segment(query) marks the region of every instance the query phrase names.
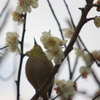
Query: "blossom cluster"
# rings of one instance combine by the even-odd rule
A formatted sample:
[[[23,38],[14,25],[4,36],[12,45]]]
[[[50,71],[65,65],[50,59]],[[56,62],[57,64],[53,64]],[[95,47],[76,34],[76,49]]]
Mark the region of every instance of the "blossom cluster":
[[[41,38],[40,39],[43,44],[45,49],[47,50],[46,53],[47,56],[49,60],[55,59],[54,60],[55,64],[61,64],[61,60],[64,59],[65,55],[64,57],[64,52],[62,51],[62,47],[65,43],[66,44],[67,41],[65,41],[67,40],[63,41],[60,39],[56,37],[54,37],[51,35],[51,31],[47,31],[49,32],[43,32]]]
[[[31,7],[36,8],[38,7],[38,0],[18,0],[18,6],[17,6],[15,11],[12,12],[13,20],[19,22],[17,23],[21,23],[25,20],[23,19],[24,13],[29,12],[30,14],[31,10]]]
[[[67,82],[64,80],[56,80],[56,83],[57,87],[53,89],[56,90],[57,95],[58,94],[63,93],[61,95],[62,99],[68,100],[66,99],[71,98],[72,98],[77,90],[76,82],[75,84],[72,80],[68,80]]]
[[[65,33],[65,37],[71,39],[74,33],[74,30],[69,28],[65,28],[61,30]]]
[[[18,46],[19,42],[18,39],[19,35],[15,32],[7,32],[6,37],[7,35],[6,40],[7,43],[5,44],[9,47],[7,47],[10,52],[16,52],[20,54],[21,52]]]
[[[91,52],[91,55],[85,52],[85,50],[82,50],[78,48],[74,48],[76,50],[76,54],[78,57],[82,57],[83,60],[85,61],[86,64],[86,66],[89,66],[89,65],[94,62],[94,59],[98,61],[100,61],[100,51],[93,51]],[[91,56],[91,55],[93,55]],[[93,57],[92,57],[93,56]],[[93,58],[94,58],[94,59]]]
[[[92,72],[90,68],[88,67],[84,67],[84,66],[80,68],[80,72],[82,76],[82,78],[87,78],[88,75]]]
[[[24,16],[23,14],[19,14],[17,11],[13,11],[12,13],[13,19],[13,21],[20,23],[23,23],[24,21],[23,15]]]
[[[78,48],[74,48],[76,52],[76,54],[77,56],[82,58],[84,61],[87,67],[88,66],[92,63],[90,62],[92,62],[90,58],[92,57],[87,53],[84,52],[84,50]]]
[[[86,65],[86,67],[82,67],[80,68],[80,72],[81,73],[83,78],[86,78],[88,74],[90,74],[92,72],[91,69],[89,67],[90,64],[94,62],[94,59],[97,61],[100,61],[100,51],[93,51],[93,52],[91,52],[91,54],[93,57],[90,56],[90,54],[86,53],[85,51],[78,48],[75,48],[76,51],[76,54],[78,57],[81,57],[84,61]],[[95,58],[93,59],[93,58]]]

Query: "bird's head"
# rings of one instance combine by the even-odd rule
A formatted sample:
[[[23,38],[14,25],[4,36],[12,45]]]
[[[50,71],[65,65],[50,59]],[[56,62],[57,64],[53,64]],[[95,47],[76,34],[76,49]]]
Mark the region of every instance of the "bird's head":
[[[44,54],[44,53],[42,49],[37,43],[34,37],[34,47],[28,52],[27,53],[28,56],[39,56]]]

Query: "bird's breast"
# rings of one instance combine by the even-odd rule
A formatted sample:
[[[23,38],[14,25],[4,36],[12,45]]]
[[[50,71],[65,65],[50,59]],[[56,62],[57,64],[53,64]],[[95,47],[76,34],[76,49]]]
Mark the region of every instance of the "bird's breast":
[[[38,89],[45,80],[46,78],[52,70],[53,69],[53,65],[52,65],[51,61],[48,60],[46,56],[43,56],[39,57],[29,57],[28,61],[27,59],[26,68],[26,74],[27,78],[31,84],[32,84],[35,89]]]

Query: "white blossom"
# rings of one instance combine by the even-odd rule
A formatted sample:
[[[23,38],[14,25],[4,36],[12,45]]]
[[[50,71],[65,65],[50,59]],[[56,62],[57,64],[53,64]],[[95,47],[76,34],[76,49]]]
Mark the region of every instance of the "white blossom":
[[[90,68],[88,67],[81,67],[80,70],[80,72],[83,78],[87,78],[87,75],[91,73],[92,72]]]
[[[49,60],[52,60],[53,59],[56,65],[57,64],[61,64],[62,60],[63,58],[64,60],[65,55],[64,57],[64,53],[60,48],[56,51],[46,51],[46,55]]]
[[[87,67],[88,66],[89,66],[91,62],[91,58],[89,54],[84,52],[84,51],[78,48],[73,48],[76,50],[76,54],[77,56],[82,58],[84,61]]]
[[[61,93],[62,91],[62,93],[61,97],[67,100],[69,97],[69,95],[71,99],[72,97],[75,93],[74,82],[72,80],[68,80],[67,82],[64,80],[56,80],[57,89],[56,87],[55,89],[57,93]]]
[[[49,37],[51,37],[51,32],[50,29],[47,33],[46,30],[44,33],[43,31],[41,38],[40,36],[40,41],[44,44],[46,39]]]
[[[31,0],[31,5],[33,8],[37,8],[38,6],[38,0]]]
[[[46,49],[50,51],[54,51],[59,49],[59,45],[58,41],[56,37],[51,36],[51,31],[47,32],[43,32],[41,38],[40,39],[43,44],[45,48]]]
[[[12,12],[13,20],[14,21],[15,21],[19,23],[23,23],[24,22],[23,15],[24,14],[19,14],[18,12],[14,11]]]
[[[76,54],[79,58],[80,56],[83,57],[84,55],[84,54],[83,50],[78,48],[74,48]]]
[[[56,37],[54,37],[51,35],[51,31],[50,30],[47,32],[43,32],[41,38],[40,39],[43,44],[45,48],[46,49],[50,51],[55,51],[59,49],[59,47],[64,45],[65,43],[66,45],[67,40],[64,40],[64,41]]]
[[[31,11],[31,5],[33,8],[37,8],[38,6],[38,0],[19,0],[18,5],[16,8],[16,12],[19,12],[17,13],[22,14],[28,12],[30,13]]]
[[[72,38],[73,34],[74,34],[74,30],[69,28],[66,28],[61,30],[64,31],[66,39],[67,38]]]
[[[96,51],[96,50],[90,53],[93,55],[94,59],[98,60],[99,62],[100,60],[100,51]],[[93,59],[91,56],[91,61]]]
[[[6,40],[7,43],[5,44],[9,46],[7,47],[10,52],[16,52],[20,54],[21,52],[18,46],[19,42],[18,41],[18,37],[19,37],[17,33],[15,32],[11,33],[13,32],[7,32],[6,37],[7,35]]]
[[[55,37],[49,37],[49,38],[45,40],[44,45],[45,49],[49,50],[50,51],[54,51],[59,49],[59,46],[58,41],[56,41]]]
[[[88,53],[84,53],[84,56],[82,57],[85,62],[86,66],[89,66],[90,65],[92,61],[90,55]]]
[[[49,60],[52,60],[53,59],[56,65],[57,64],[61,64],[62,60],[63,58],[64,60],[65,55],[64,57],[64,52],[62,50],[62,46],[66,44],[67,40],[64,40],[64,41],[58,38],[59,37],[54,37],[51,35],[51,31],[50,30],[47,32],[43,32],[41,38],[40,39],[43,44],[45,49],[46,49],[46,54]]]

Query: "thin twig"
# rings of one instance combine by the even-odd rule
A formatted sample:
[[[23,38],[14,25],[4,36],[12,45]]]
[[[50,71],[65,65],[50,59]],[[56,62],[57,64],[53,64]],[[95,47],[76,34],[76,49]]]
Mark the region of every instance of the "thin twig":
[[[54,98],[50,100],[54,100],[59,97],[62,93],[59,94]]]
[[[20,61],[18,73],[18,77],[16,82],[17,84],[17,100],[19,100],[20,92],[20,82],[21,74],[22,64],[24,56],[23,51],[24,45],[23,47],[24,43],[25,32],[26,22],[26,18],[27,14],[25,12],[24,19],[23,30],[22,34],[21,45],[21,50],[22,52],[20,57]]]
[[[76,67],[78,63],[79,57],[77,57],[76,56],[75,61],[72,73],[72,78],[73,78],[76,68]]]
[[[73,81],[75,82],[82,76],[80,75]]]
[[[70,26],[72,23],[72,26],[70,27],[74,28],[74,31],[76,27],[73,20],[70,10],[65,0],[63,0],[64,3],[68,12],[71,22]],[[75,62],[75,64],[73,68],[74,68],[70,76],[70,79],[74,78],[73,77],[74,72],[76,68],[77,62],[78,64],[78,59],[76,57]],[[77,38],[76,42],[78,47],[81,48],[80,44]],[[69,23],[70,23],[70,22],[69,21]]]
[[[73,28],[75,29],[75,25],[71,14],[68,6],[65,0],[63,0],[67,10],[70,17]]]
[[[1,50],[6,48],[10,45],[7,45],[1,48],[0,49]]]
[[[78,37],[80,41],[84,48],[93,59],[95,63],[99,66],[100,66],[100,64],[98,64],[98,63],[91,53],[89,51],[83,42],[80,36]]]
[[[92,70],[92,74],[99,87],[100,89],[100,82],[96,76],[94,72],[94,70]]]
[[[62,31],[61,26],[56,16],[51,4],[49,0],[47,0],[48,4],[53,15],[56,21],[59,28],[59,30],[61,34],[62,39],[64,40],[63,32]],[[66,46],[65,47],[66,49]]]
[[[51,4],[49,0],[47,0],[48,3],[52,13],[55,19],[55,21],[56,21],[59,28],[61,35],[63,41],[64,39],[63,33],[61,27],[61,26],[55,14]],[[71,79],[71,73],[72,75],[71,71],[70,60],[68,55],[67,58],[68,64],[70,77]],[[66,50],[66,45],[64,45],[64,46]]]
[[[2,16],[9,3],[11,1],[9,0],[8,0],[2,10],[1,9],[0,18]]]
[[[11,9],[7,9],[7,11],[5,15],[2,17],[4,18],[2,22],[1,24],[0,22],[0,33],[1,35],[3,28],[4,30],[4,27],[6,24],[9,18],[9,16],[11,13]]]

